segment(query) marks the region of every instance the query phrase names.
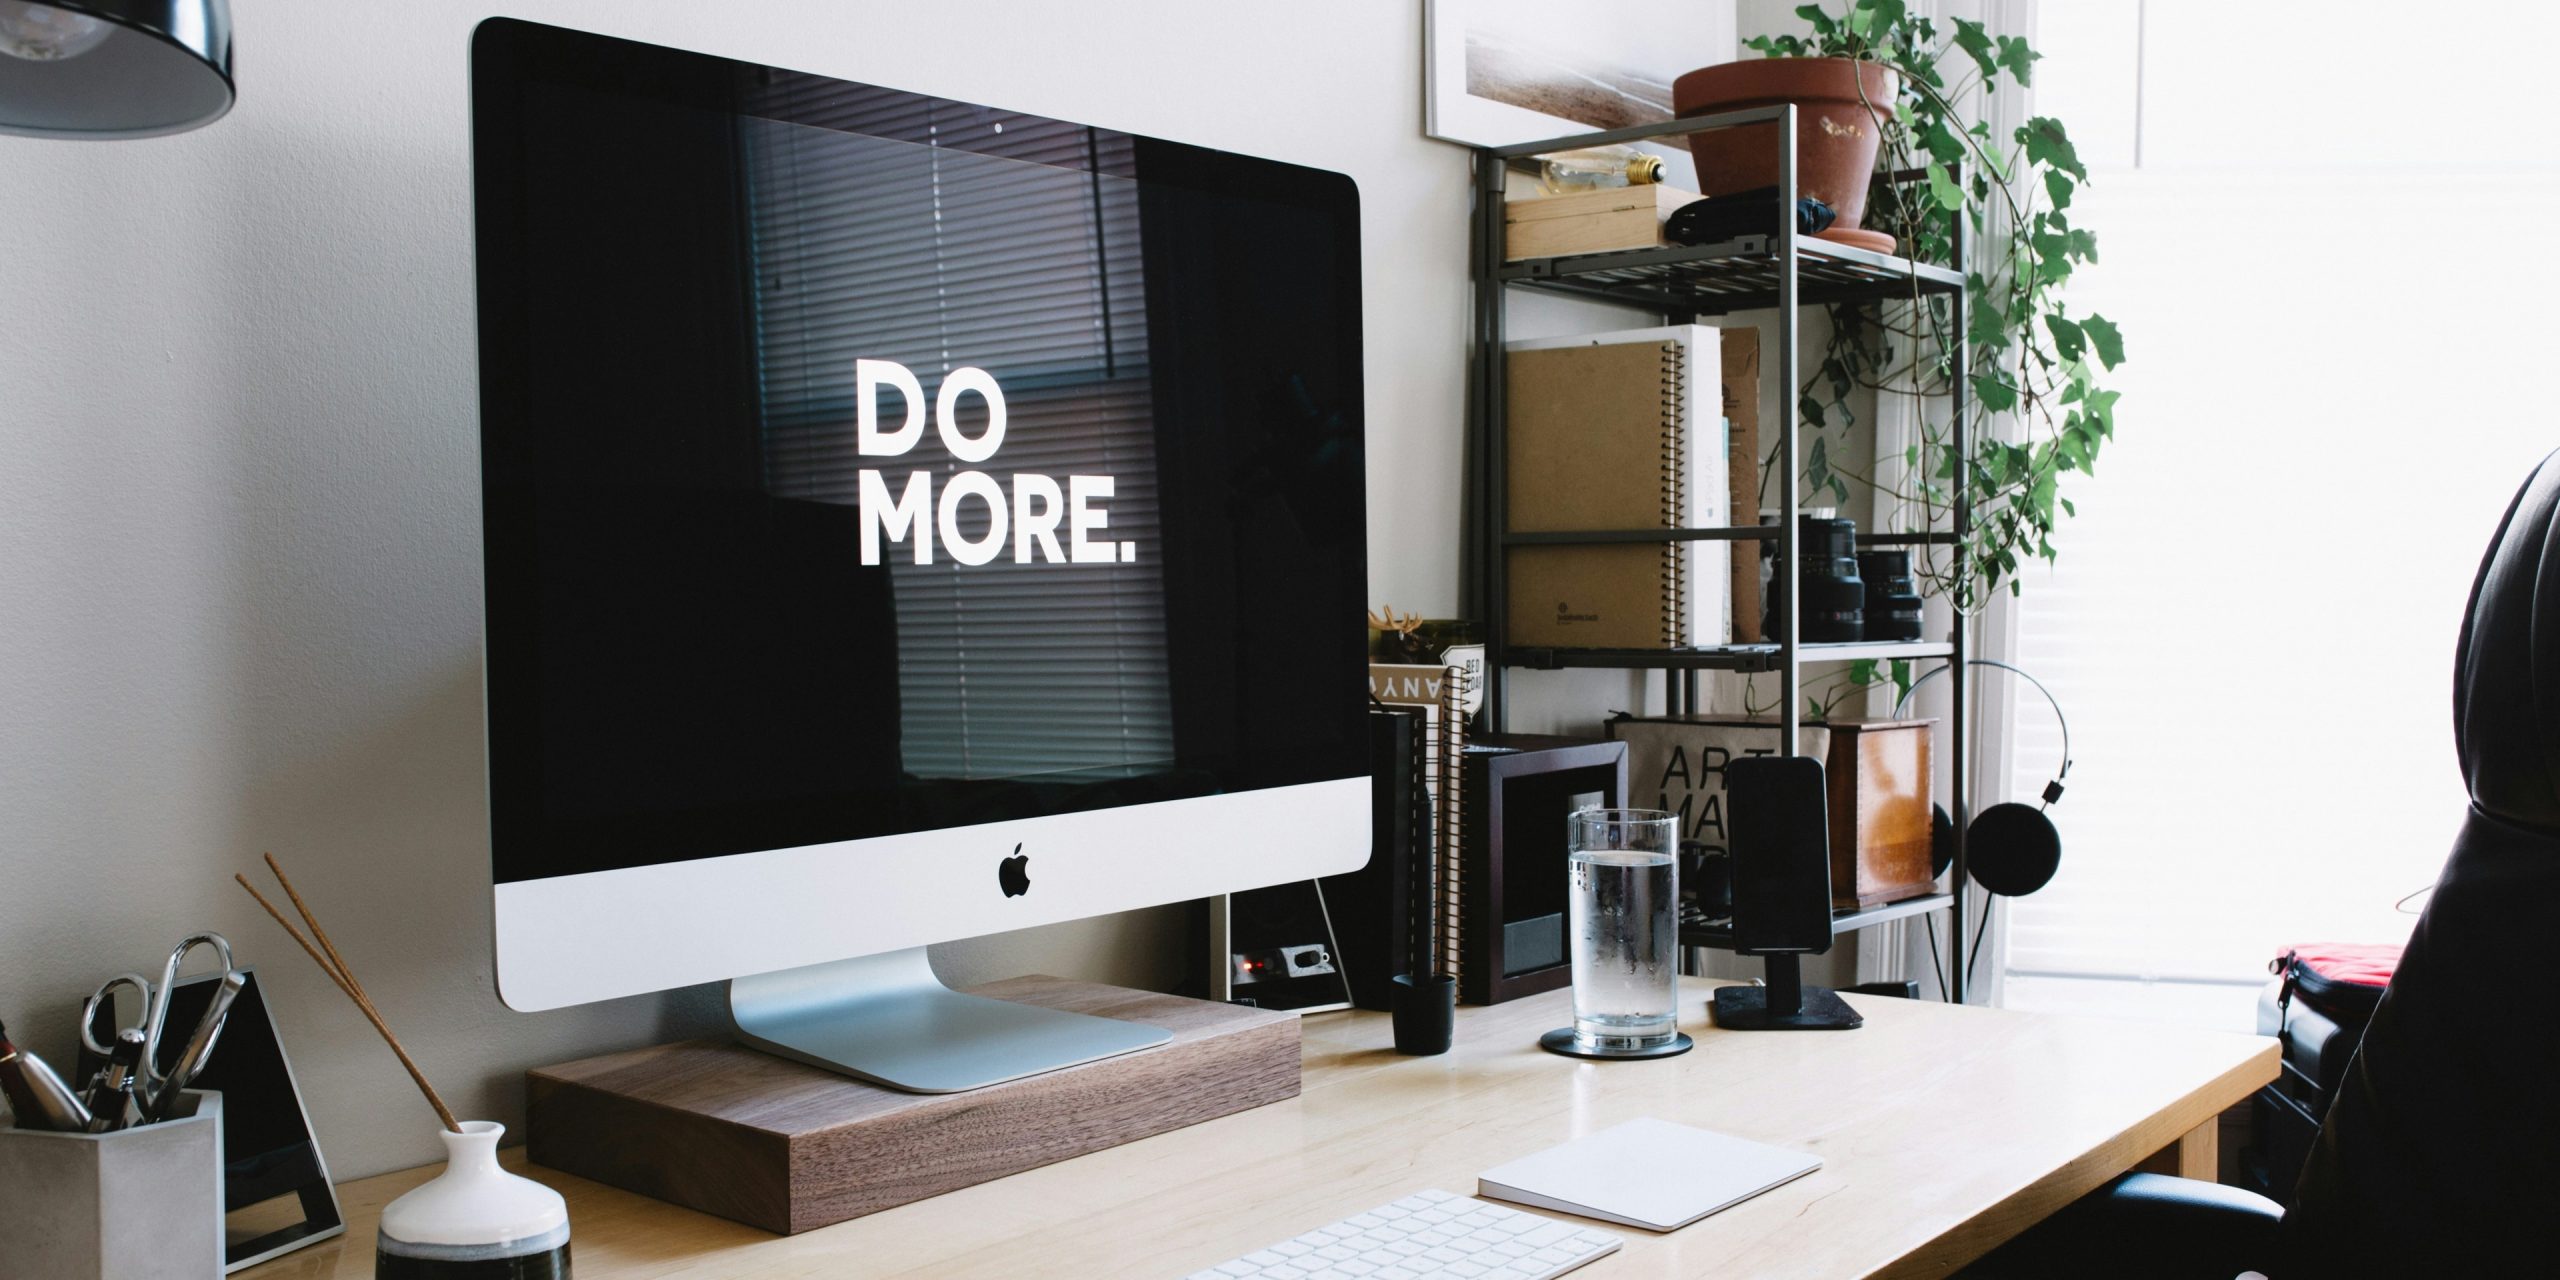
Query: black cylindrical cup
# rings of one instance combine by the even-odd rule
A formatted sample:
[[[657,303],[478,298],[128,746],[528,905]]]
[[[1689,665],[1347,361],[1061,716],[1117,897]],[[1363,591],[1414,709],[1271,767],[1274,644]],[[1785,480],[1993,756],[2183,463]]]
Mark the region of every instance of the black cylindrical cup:
[[[1391,1018],[1395,1049],[1402,1054],[1421,1056],[1446,1053],[1453,1044],[1456,995],[1455,976],[1437,975],[1416,976],[1402,974],[1392,977]]]

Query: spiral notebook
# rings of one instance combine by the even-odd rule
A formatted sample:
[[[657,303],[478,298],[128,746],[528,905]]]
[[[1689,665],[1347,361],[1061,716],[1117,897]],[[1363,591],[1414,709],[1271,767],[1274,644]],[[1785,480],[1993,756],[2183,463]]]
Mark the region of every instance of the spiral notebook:
[[[1505,496],[1509,532],[1529,533],[1707,526],[1729,524],[1718,329],[1689,325],[1512,343],[1506,358]],[[1730,544],[1719,541],[1518,546],[1508,549],[1507,634],[1512,644],[1583,648],[1668,649],[1724,644],[1731,638]]]
[[[1660,1232],[1675,1230],[1821,1168],[1820,1157],[1651,1118],[1643,1117],[1481,1173],[1478,1195]]]

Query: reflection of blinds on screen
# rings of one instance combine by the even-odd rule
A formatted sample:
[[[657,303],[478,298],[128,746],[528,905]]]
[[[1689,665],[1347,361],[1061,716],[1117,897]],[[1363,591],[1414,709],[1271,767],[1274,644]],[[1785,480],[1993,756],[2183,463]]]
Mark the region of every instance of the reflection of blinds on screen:
[[[860,133],[748,119],[744,127],[769,488],[780,495],[854,504],[860,468],[878,467],[896,494],[914,469],[932,472],[936,496],[958,471],[982,469],[1009,491],[1014,473],[1113,476],[1106,539],[1137,543],[1135,563],[1015,565],[1010,547],[991,564],[964,567],[940,553],[920,567],[904,544],[886,547],[897,602],[904,769],[924,777],[992,777],[1070,769],[1136,769],[1171,758],[1153,440],[1137,203],[1127,138],[886,91],[781,82],[758,104]],[[946,453],[932,427],[906,456],[865,459],[855,453],[855,361],[894,360],[916,373],[929,405],[948,371],[973,364],[994,374],[1008,402],[1008,434],[994,459],[962,465]],[[969,395],[960,409],[968,436],[984,431],[984,406]],[[964,537],[987,531],[983,506],[963,503]],[[896,393],[882,392],[883,425],[903,420]]]

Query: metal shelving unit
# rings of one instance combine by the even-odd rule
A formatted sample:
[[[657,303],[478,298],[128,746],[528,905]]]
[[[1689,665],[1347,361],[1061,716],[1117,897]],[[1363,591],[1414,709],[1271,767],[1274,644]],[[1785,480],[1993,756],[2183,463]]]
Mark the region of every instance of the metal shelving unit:
[[[1953,894],[1936,893],[1878,906],[1834,911],[1831,931],[1835,937],[1888,921],[1913,917],[1951,908]],[[1696,926],[1683,926],[1679,943],[1685,948],[1709,948],[1728,949],[1733,945],[1730,921]]]
[[[1775,232],[1712,245],[1651,248],[1512,262],[1505,259],[1505,177],[1512,161],[1540,154],[1758,124],[1777,125],[1780,210],[1791,215],[1797,189],[1797,108],[1790,104],[1475,150],[1471,265],[1473,320],[1467,419],[1472,607],[1484,619],[1489,642],[1485,715],[1493,732],[1506,730],[1508,669],[1612,668],[1662,670],[1669,712],[1682,715],[1700,707],[1700,670],[1774,672],[1780,676],[1780,732],[1784,751],[1796,753],[1802,727],[1802,665],[1814,661],[1944,658],[1951,664],[1950,765],[1954,893],[1835,917],[1835,932],[1946,906],[1957,940],[1965,936],[1966,828],[1970,819],[1968,617],[1957,609],[1944,641],[1805,644],[1792,581],[1764,626],[1770,643],[1683,650],[1594,650],[1512,647],[1507,643],[1506,556],[1514,546],[1705,540],[1776,541],[1788,574],[1801,573],[1796,521],[1770,526],[1507,533],[1504,410],[1507,290],[1526,288],[1652,310],[1674,325],[1743,310],[1776,309],[1776,375],[1785,409],[1778,415],[1779,511],[1801,509],[1796,395],[1802,384],[1797,313],[1806,305],[1944,295],[1953,299],[1956,368],[1965,368],[1967,250],[1959,225],[1952,266],[1930,264],[1800,236],[1792,216],[1779,216]],[[1873,546],[1959,543],[1970,532],[1972,513],[1960,484],[1950,530],[1861,538]],[[1971,454],[1964,378],[1952,385],[1952,443],[1960,457]],[[1961,1003],[1966,983],[1960,944],[1948,970],[1949,995]],[[1702,936],[1693,943],[1684,929],[1683,945],[1716,945]]]

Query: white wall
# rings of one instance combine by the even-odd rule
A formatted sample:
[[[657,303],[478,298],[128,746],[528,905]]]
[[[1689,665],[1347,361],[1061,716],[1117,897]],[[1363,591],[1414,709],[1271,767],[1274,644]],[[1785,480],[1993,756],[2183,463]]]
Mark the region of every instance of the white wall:
[[[464,1113],[517,1121],[524,1067],[714,1029],[717,991],[705,988],[533,1016],[506,1011],[492,995],[481,742],[475,376],[466,46],[487,3],[237,0],[241,104],[216,127],[172,139],[100,145],[0,139],[0,227],[8,228],[8,272],[0,299],[0,522],[0,1017],[31,1048],[67,1059],[76,996],[108,973],[148,966],[184,931],[219,928],[262,968],[334,1172],[356,1176],[436,1158],[431,1118],[362,1021],[228,879],[271,849],[285,860],[424,1067]],[[1438,616],[1455,611],[1467,197],[1464,153],[1421,137],[1418,6],[1362,0],[1251,6],[1136,0],[1090,5],[817,0],[516,0],[508,14],[1348,171],[1364,192],[1373,598]],[[1165,986],[1182,965],[1179,913],[1169,909],[939,948],[936,960],[955,982],[1035,970]]]

